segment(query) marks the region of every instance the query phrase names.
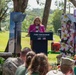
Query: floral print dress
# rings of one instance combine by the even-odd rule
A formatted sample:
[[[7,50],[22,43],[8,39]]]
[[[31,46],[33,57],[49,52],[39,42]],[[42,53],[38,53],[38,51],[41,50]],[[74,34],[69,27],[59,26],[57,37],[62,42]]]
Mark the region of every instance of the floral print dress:
[[[67,27],[67,21],[70,19],[66,16],[68,15],[64,15],[64,17],[62,19],[61,34],[61,46],[60,50],[63,55],[63,56],[70,55],[70,56],[74,54],[74,29],[73,26],[74,28],[73,23],[71,23],[68,31]]]

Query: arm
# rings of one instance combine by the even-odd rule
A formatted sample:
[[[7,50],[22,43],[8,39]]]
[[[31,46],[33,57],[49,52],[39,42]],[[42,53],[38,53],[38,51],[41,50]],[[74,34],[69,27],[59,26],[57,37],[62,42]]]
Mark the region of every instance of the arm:
[[[43,24],[43,32],[45,32],[45,28]]]
[[[45,28],[44,25],[41,25],[41,32],[45,32]]]
[[[27,36],[30,36],[31,26],[31,24],[28,29],[28,33]]]
[[[31,24],[28,29],[28,33],[32,32],[31,31]]]

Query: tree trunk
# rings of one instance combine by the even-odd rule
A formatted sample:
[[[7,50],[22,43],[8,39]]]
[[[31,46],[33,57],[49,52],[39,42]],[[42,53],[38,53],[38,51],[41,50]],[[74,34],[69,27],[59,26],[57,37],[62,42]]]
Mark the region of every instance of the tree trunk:
[[[76,8],[76,0],[70,0],[70,1]]]
[[[21,12],[24,13],[28,3],[28,0],[12,0],[13,1],[13,6],[14,6],[14,12]],[[17,50],[15,51],[17,53],[16,51],[21,51],[21,32],[18,33],[17,35],[17,41],[15,41],[17,45]],[[5,49],[5,52],[8,52],[8,48],[9,48],[9,40],[7,44],[6,49]],[[21,31],[21,30],[20,30]],[[18,32],[18,31],[17,31]]]
[[[13,0],[13,4],[14,4],[14,10],[15,12],[21,12],[24,13],[28,3],[28,0]],[[16,45],[16,51],[14,52],[19,53],[21,49],[21,28],[20,31],[17,30],[17,41],[16,42],[17,45]],[[18,26],[17,29],[18,29]],[[21,25],[21,24],[20,24]],[[21,26],[20,26],[21,27]]]
[[[66,14],[66,6],[67,0],[64,0],[64,8],[63,13]]]
[[[44,11],[42,21],[42,23],[45,27],[46,30],[48,20],[50,8],[52,0],[46,0]]]
[[[17,12],[22,12],[22,14],[25,10],[27,6],[28,2],[28,0],[13,0],[14,11]]]

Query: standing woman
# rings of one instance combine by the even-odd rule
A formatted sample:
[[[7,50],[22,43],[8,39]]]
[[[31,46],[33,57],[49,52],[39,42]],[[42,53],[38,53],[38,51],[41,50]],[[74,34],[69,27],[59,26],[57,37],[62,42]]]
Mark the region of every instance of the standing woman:
[[[36,17],[34,20],[33,24],[31,25],[30,26],[28,32],[29,36],[30,34],[30,32],[45,32],[45,29],[44,24],[43,26],[39,17]],[[30,40],[30,44],[32,49],[33,49],[33,42],[34,41]]]
[[[45,29],[44,24],[43,26],[39,17],[36,17],[34,20],[33,24],[31,25],[30,25],[28,33],[29,33],[30,36],[30,32],[45,32]]]

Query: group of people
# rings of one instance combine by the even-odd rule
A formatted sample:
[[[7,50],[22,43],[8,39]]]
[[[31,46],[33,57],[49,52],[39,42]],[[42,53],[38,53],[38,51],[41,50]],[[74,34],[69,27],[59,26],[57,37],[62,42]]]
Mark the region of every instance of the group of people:
[[[15,58],[11,57],[7,59],[6,60],[3,65],[3,75],[45,75],[48,71],[48,61],[47,56],[43,53],[39,53],[37,54],[29,48],[27,47],[26,47],[21,51],[20,56]]]
[[[14,57],[16,58],[11,57],[7,59],[6,59],[3,65],[3,74],[1,75],[75,75],[74,72],[73,68],[74,70],[74,60],[67,58],[62,57],[59,64],[58,65],[58,69],[56,70],[52,70],[52,66],[50,65],[48,61],[48,56],[47,58],[46,54],[42,53],[36,53],[31,49],[27,47],[25,47],[22,51],[21,49],[20,56],[18,57]],[[38,17],[34,20],[34,24],[30,25],[28,32],[28,35],[30,35],[30,32],[45,32],[45,29],[44,24],[43,26],[39,17]],[[32,42],[34,41],[30,40],[30,43],[32,49]]]
[[[74,70],[74,60],[73,60],[69,58],[68,58],[64,57],[66,58],[62,57],[61,60],[60,65],[57,66],[59,67],[55,70],[52,70],[52,66],[49,64],[47,56],[43,53],[35,53],[34,51],[27,47],[25,47],[21,52],[19,57],[14,57],[16,58],[11,57],[5,60],[4,64],[3,65],[3,74],[1,75],[75,75],[74,72],[73,68]]]

